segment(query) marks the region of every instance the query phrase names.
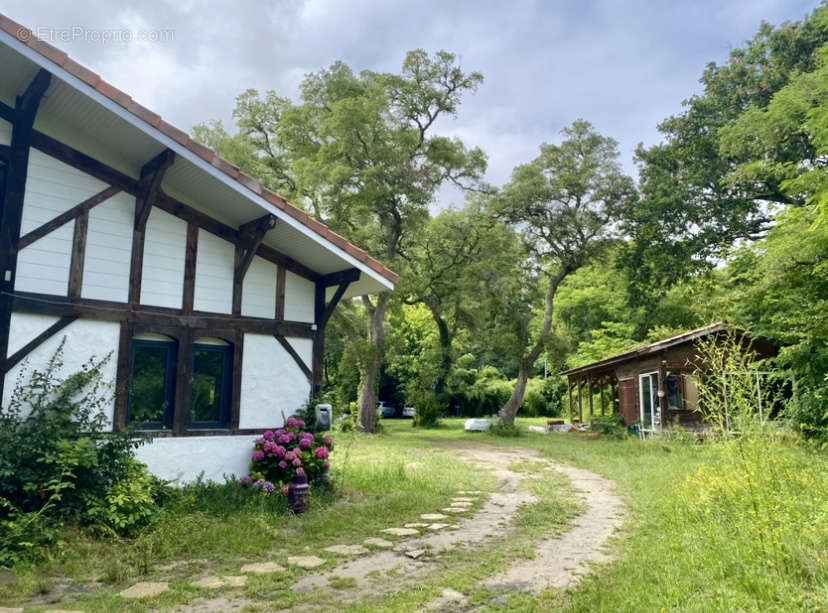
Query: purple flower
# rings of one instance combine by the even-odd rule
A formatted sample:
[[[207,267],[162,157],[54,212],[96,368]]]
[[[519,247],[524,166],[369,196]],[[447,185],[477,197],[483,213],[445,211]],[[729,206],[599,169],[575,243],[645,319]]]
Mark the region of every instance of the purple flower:
[[[261,489],[266,481],[259,479],[253,483],[253,488],[257,489]]]
[[[296,427],[303,429],[306,427],[306,422],[303,420],[297,420],[296,423]]]
[[[286,461],[283,460],[279,462],[278,465],[280,469],[284,469],[287,468],[288,465]]]
[[[262,450],[266,453],[272,453],[274,449],[277,445],[270,441],[268,441],[263,445]]]
[[[238,481],[239,485],[244,486],[250,485],[252,483],[252,479],[249,475],[245,475]]]
[[[296,453],[293,451],[287,451],[284,457],[284,459],[288,461],[292,461],[296,456]]]
[[[326,460],[329,456],[329,452],[327,448],[323,447],[320,447],[316,449],[315,454],[316,458],[323,460]]]
[[[268,481],[264,482],[261,488],[263,492],[268,493],[272,493],[275,489],[275,488],[274,484]]]
[[[300,458],[299,457],[295,457],[292,462],[293,467],[297,467],[301,466],[302,463]]]
[[[290,443],[291,439],[288,434],[280,434],[278,438],[278,442],[279,444],[284,445]]]
[[[252,458],[254,462],[260,462],[264,460],[265,458],[265,452],[261,450],[256,450],[253,454]]]
[[[260,437],[260,438],[256,440],[255,444],[260,446],[264,444],[266,442],[264,438]]]
[[[302,468],[300,467],[296,469],[296,475],[299,476],[305,476],[306,474],[305,470]]]
[[[302,439],[311,439],[311,441],[314,437],[313,433],[309,432],[303,432],[300,437]]]
[[[287,486],[283,486],[281,489],[282,496],[283,495],[287,495],[289,490],[289,487]]]
[[[285,424],[287,428],[294,428],[298,427],[299,421],[294,417],[289,417],[286,422],[286,424]]]
[[[302,438],[299,443],[300,448],[304,450],[307,450],[311,448],[311,439],[303,438]]]
[[[333,445],[333,441],[331,436],[329,435],[328,435],[324,437],[324,445],[330,449]]]
[[[269,430],[268,430],[263,433],[262,438],[263,438],[268,441],[272,441],[273,440],[275,435],[273,431]]]
[[[296,440],[297,436],[294,432],[291,432],[287,434],[288,437],[290,442]]]
[[[273,454],[278,458],[284,458],[286,454],[286,450],[283,446],[276,445],[274,449],[273,450]]]

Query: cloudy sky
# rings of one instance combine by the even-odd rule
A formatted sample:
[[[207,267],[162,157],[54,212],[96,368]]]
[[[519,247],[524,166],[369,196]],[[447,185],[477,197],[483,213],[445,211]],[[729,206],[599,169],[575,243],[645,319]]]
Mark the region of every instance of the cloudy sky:
[[[681,110],[681,101],[699,90],[698,79],[708,61],[720,61],[755,33],[763,19],[772,23],[801,19],[817,5],[819,0],[515,0],[498,2],[486,0],[218,0],[206,3],[195,0],[79,0],[70,3],[51,0],[4,0],[2,11],[60,48],[182,129],[214,118],[230,123],[235,96],[247,88],[274,89],[281,95],[295,96],[302,76],[342,59],[356,70],[398,71],[407,49],[448,50],[459,56],[465,69],[483,72],[486,81],[477,93],[463,102],[458,119],[442,121],[438,129],[484,149],[489,155],[488,181],[499,185],[508,179],[514,165],[533,159],[541,142],[557,142],[560,129],[580,117],[590,120],[601,132],[618,139],[625,169],[635,174],[632,154],[638,142],[658,143],[657,122]],[[443,200],[456,199],[452,192],[443,192]]]

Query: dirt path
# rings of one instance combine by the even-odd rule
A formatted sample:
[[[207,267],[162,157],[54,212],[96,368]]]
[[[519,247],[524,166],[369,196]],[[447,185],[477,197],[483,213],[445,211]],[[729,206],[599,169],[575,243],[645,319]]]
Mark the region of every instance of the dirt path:
[[[604,551],[608,540],[623,520],[624,504],[613,492],[613,483],[589,471],[547,461],[532,450],[524,449],[509,450],[486,444],[450,444],[440,440],[440,445],[459,453],[460,458],[493,472],[498,486],[474,516],[461,520],[454,528],[405,541],[393,549],[344,562],[331,571],[305,576],[292,589],[303,591],[325,588],[333,578],[346,578],[356,582],[356,587],[342,595],[349,599],[398,590],[405,583],[412,583],[435,568],[430,562],[441,552],[460,546],[480,544],[491,538],[508,535],[515,513],[522,504],[533,502],[537,499],[520,486],[529,474],[512,471],[508,468],[510,464],[528,460],[547,464],[549,469],[560,472],[570,480],[576,496],[584,503],[585,511],[573,521],[572,529],[563,535],[538,542],[535,557],[517,564],[502,573],[483,580],[480,584],[496,591],[527,591],[536,594],[548,588],[560,589],[572,585],[590,570],[590,564],[610,561],[611,556]],[[447,589],[442,596],[426,605],[426,609],[452,611],[468,609],[464,595]],[[372,583],[365,579],[371,573],[375,575],[399,568],[394,582]],[[414,551],[426,551],[422,558],[412,560],[405,553]]]

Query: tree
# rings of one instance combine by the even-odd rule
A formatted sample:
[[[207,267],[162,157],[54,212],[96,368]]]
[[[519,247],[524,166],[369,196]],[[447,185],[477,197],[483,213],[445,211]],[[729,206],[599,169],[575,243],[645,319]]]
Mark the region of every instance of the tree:
[[[428,310],[437,328],[439,347],[439,362],[432,385],[437,401],[445,405],[449,402],[446,387],[454,359],[453,350],[454,339],[460,329],[479,329],[483,319],[489,315],[486,302],[481,299],[481,287],[489,282],[492,278],[510,274],[510,270],[521,257],[515,235],[512,230],[486,212],[475,202],[460,210],[447,209],[432,219],[411,241],[410,247],[403,256],[406,262],[400,292],[408,302],[422,303]]]
[[[536,361],[552,336],[555,299],[562,282],[571,274],[587,264],[619,235],[620,224],[636,197],[634,184],[620,169],[616,140],[599,135],[588,122],[579,119],[562,132],[566,139],[559,145],[544,144],[538,157],[530,163],[516,168],[511,179],[497,200],[498,213],[515,225],[522,237],[529,254],[530,261],[545,286],[544,307],[540,328],[522,349],[516,386],[501,412],[504,422],[512,424],[523,399],[527,382]]]
[[[682,114],[668,118],[658,127],[665,138],[664,142],[649,148],[639,147],[635,156],[640,166],[639,186],[642,196],[630,217],[629,232],[634,239],[626,251],[625,264],[630,272],[637,305],[651,303],[650,297],[677,280],[686,278],[713,265],[737,242],[762,238],[772,222],[771,204],[785,205],[799,201],[796,195],[783,189],[778,177],[771,174],[755,175],[753,181],[735,182],[729,179],[732,170],[747,160],[741,150],[720,147],[721,130],[730,125],[749,108],[765,109],[777,92],[797,74],[813,70],[817,59],[817,49],[828,40],[828,30],[824,24],[825,7],[820,7],[803,22],[782,24],[778,29],[764,22],[757,35],[743,47],[732,51],[728,62],[721,65],[710,62],[701,79],[705,92],[684,102],[686,109]],[[811,156],[802,140],[793,140],[779,153],[787,163]]]
[[[383,74],[365,71],[358,75],[342,62],[306,77],[301,88],[301,101],[295,104],[270,92],[262,99],[252,89],[238,99],[235,117],[245,141],[256,149],[255,159],[241,159],[260,172],[268,185],[284,190],[320,218],[393,269],[398,267],[409,236],[423,226],[428,217],[428,208],[441,186],[448,181],[463,188],[473,187],[485,169],[485,157],[481,149],[467,149],[461,141],[434,134],[439,118],[456,115],[463,95],[476,90],[483,78],[478,72],[466,73],[460,68],[454,55],[441,51],[432,56],[421,50],[408,52],[400,74]],[[359,358],[361,372],[359,407],[361,425],[367,433],[375,430],[376,389],[389,295],[384,292],[374,299],[362,297],[368,320]],[[217,131],[204,128],[201,135],[210,143]]]

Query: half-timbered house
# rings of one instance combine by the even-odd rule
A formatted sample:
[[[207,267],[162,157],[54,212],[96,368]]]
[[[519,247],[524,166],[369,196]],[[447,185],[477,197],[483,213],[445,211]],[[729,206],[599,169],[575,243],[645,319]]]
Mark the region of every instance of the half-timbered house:
[[[325,328],[337,303],[344,298],[393,290],[397,277],[380,263],[167,122],[15,22],[0,16],[0,365],[0,390],[6,406],[22,368],[42,368],[65,336],[64,371],[75,371],[91,358],[112,354],[104,369],[117,390],[106,417],[115,431],[134,421],[154,434],[154,442],[139,449],[140,456],[160,477],[191,479],[203,471],[207,479],[244,471],[250,456],[252,434],[279,424],[321,387]]]

